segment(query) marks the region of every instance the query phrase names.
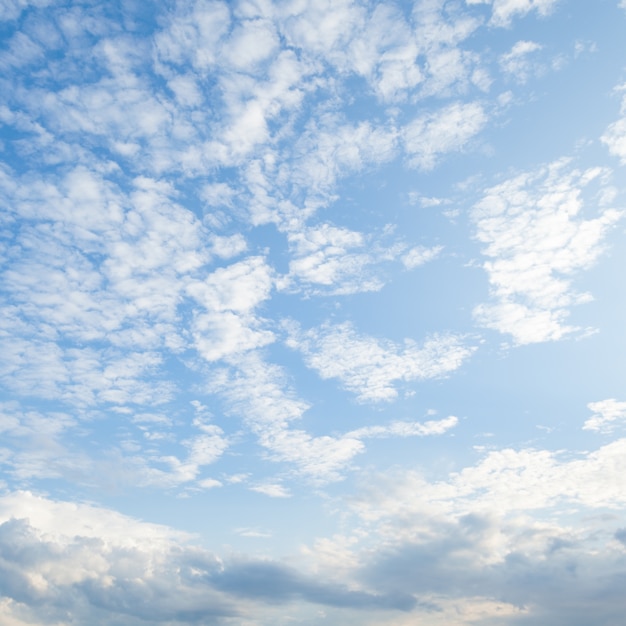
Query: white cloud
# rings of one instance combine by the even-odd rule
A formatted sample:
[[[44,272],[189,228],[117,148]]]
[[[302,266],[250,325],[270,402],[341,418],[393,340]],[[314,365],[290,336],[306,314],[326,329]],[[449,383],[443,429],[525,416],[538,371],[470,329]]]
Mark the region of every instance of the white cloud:
[[[434,626],[451,623],[470,626],[479,618],[487,623],[552,623],[563,624],[619,621],[622,594],[619,582],[625,571],[623,532],[619,527],[619,514],[625,501],[621,484],[626,443],[622,438],[596,450],[577,454],[536,449],[490,451],[476,463],[444,476],[428,478],[420,471],[397,469],[363,476],[361,491],[347,502],[356,519],[349,533],[320,539],[304,552],[309,559],[319,556],[322,571],[337,568],[347,577],[381,590],[417,595],[424,603],[392,623],[409,624],[419,621]],[[571,603],[573,586],[582,602]]]
[[[238,354],[270,344],[276,339],[271,331],[258,328],[261,322],[252,317],[240,315],[227,311],[196,315],[192,326],[196,349],[205,360],[212,362],[228,357],[234,354]]]
[[[0,448],[0,462],[5,468],[5,472],[17,485],[30,485],[32,481],[51,478],[70,481],[84,485],[145,487],[149,486],[170,489],[196,480],[205,466],[215,463],[230,446],[230,440],[218,426],[194,420],[194,425],[201,433],[193,432],[179,441],[170,420],[163,416],[135,414],[108,442],[99,437],[97,445],[76,446],[76,438],[94,434],[94,426],[86,419],[78,420],[60,412],[49,409],[45,414],[32,410],[22,410],[17,402],[0,406],[0,430],[3,434],[6,447]],[[178,457],[171,450],[180,450]],[[130,422],[137,426],[131,429]],[[124,436],[120,441],[120,430]]]
[[[179,103],[183,106],[188,106],[192,107],[200,105],[202,102],[202,96],[200,92],[196,81],[193,76],[186,75],[177,75],[168,81],[168,85],[175,95]]]
[[[601,401],[588,403],[588,408],[594,413],[592,417],[585,421],[583,428],[585,430],[591,430],[603,433],[610,433],[621,426],[620,422],[626,420],[626,402],[621,402],[614,399],[609,399]]]
[[[240,353],[266,345],[274,340],[273,332],[259,328],[263,322],[254,316],[253,311],[260,303],[269,298],[273,283],[273,272],[262,257],[250,257],[242,261],[216,270],[201,281],[190,282],[186,290],[206,312],[196,312],[192,327],[196,348],[207,361],[215,361],[236,353]],[[231,243],[237,244],[236,240]]]
[[[227,3],[199,0],[192,3],[178,3],[178,13],[168,20],[167,27],[155,36],[155,46],[160,59],[167,63],[182,65],[190,61],[195,68],[202,72],[208,70],[215,63],[220,41],[227,33],[230,25],[230,15]]]
[[[403,100],[406,96],[406,91],[416,87],[423,79],[423,74],[416,60],[419,50],[409,26],[397,7],[386,4],[380,4],[375,6],[365,20],[359,23],[355,33],[346,50],[335,55],[334,60],[342,67],[349,67],[366,78],[379,98],[384,101]]]
[[[434,519],[442,516],[459,516],[476,514],[515,518],[532,511],[551,510],[557,504],[567,503],[589,508],[620,510],[626,499],[620,484],[625,461],[622,455],[626,447],[626,440],[620,438],[594,451],[578,453],[537,449],[501,449],[488,452],[474,465],[469,465],[458,471],[450,473],[446,479],[431,482],[417,472],[389,475],[354,503],[355,508],[363,519],[374,520],[387,518],[399,520],[413,518],[418,524],[420,511]],[[535,513],[534,520],[542,519],[540,513]],[[567,516],[569,508],[562,508],[563,515]],[[534,523],[527,516],[525,522]]]
[[[291,175],[293,181],[315,195],[325,196],[331,194],[338,179],[363,169],[367,166],[388,162],[396,155],[397,130],[392,126],[375,125],[368,121],[355,124],[345,122],[334,115],[327,114],[315,121],[308,124],[306,131],[298,141],[294,149],[297,167]]]
[[[300,418],[309,407],[307,403],[298,398],[295,392],[290,386],[286,372],[281,367],[264,361],[257,352],[250,352],[233,359],[233,367],[214,370],[207,384],[207,390],[213,393],[218,393],[226,400],[228,410],[245,418],[253,425],[286,426],[290,421]]]
[[[223,486],[223,483],[218,480],[210,478],[200,480],[197,482],[198,486],[204,489],[211,489]]]
[[[4,467],[4,474],[19,482],[28,482],[33,479],[52,478],[65,478],[77,471],[88,473],[92,463],[85,452],[77,453],[69,450],[64,440],[70,431],[79,427],[78,421],[69,415],[61,412],[47,411],[45,415],[36,411],[23,411],[16,402],[0,404],[0,431],[4,443],[0,450],[0,462]]]
[[[413,248],[403,255],[402,261],[406,268],[410,270],[425,264],[438,257],[444,246],[436,246],[429,248],[422,246],[418,246]]]
[[[538,71],[541,67],[535,62],[527,57],[533,53],[542,49],[541,45],[533,41],[521,40],[514,44],[510,51],[500,56],[499,62],[501,67],[505,74],[509,74],[518,82],[523,83],[527,81],[531,73]]]
[[[458,152],[483,128],[487,121],[487,116],[481,104],[471,103],[455,103],[430,114],[419,117],[405,127],[402,133],[409,165],[425,170],[431,170],[445,153]]]
[[[261,432],[259,438],[259,443],[269,450],[269,458],[275,461],[289,463],[296,468],[297,472],[312,479],[315,483],[323,483],[342,479],[342,472],[349,464],[354,456],[364,451],[364,445],[352,432],[341,437],[321,436],[314,437],[302,430],[286,429],[277,429],[266,429]]]
[[[371,438],[403,437],[439,435],[443,434],[458,424],[458,419],[454,416],[450,416],[441,420],[430,420],[424,423],[418,422],[395,421],[388,425],[384,426],[373,426],[360,428],[346,434],[346,437],[353,437],[358,439]]]
[[[237,70],[250,72],[256,70],[259,64],[266,60],[278,50],[278,38],[271,24],[265,20],[246,20],[235,28],[226,42],[222,50],[223,58]]]
[[[267,458],[276,462],[288,463],[294,472],[319,483],[338,480],[342,477],[341,472],[350,462],[354,456],[364,449],[361,442],[349,436],[340,437],[322,436],[314,437],[303,431],[289,428],[289,423],[300,418],[310,406],[300,399],[289,385],[285,370],[277,366],[263,361],[257,353],[249,353],[235,360],[231,369],[218,371],[209,383],[209,390],[220,395],[226,402],[226,408],[232,414],[239,415],[258,438],[258,443],[267,450]]]
[[[452,335],[432,336],[420,346],[412,340],[406,339],[403,345],[367,336],[359,336],[349,322],[334,326],[329,325],[303,332],[293,327],[286,344],[302,352],[307,366],[316,370],[322,378],[338,378],[346,388],[356,394],[360,401],[374,401],[391,400],[397,396],[395,384],[399,382],[441,377],[457,369],[473,352],[474,348],[464,345],[462,338]]]
[[[209,183],[202,188],[201,197],[207,202],[210,207],[225,206],[231,206],[233,198],[236,196],[236,190],[228,184],[223,182],[216,182],[214,183]]]
[[[605,132],[601,137],[601,141],[608,146],[609,152],[613,155],[619,158],[622,164],[626,164],[626,96],[622,98],[621,113],[622,117],[608,126]],[[617,91],[622,91],[626,90],[626,84],[618,86]]]
[[[120,623],[137,626],[143,623],[166,624],[201,623],[226,624],[235,622],[239,624],[279,623],[294,600],[303,600],[318,607],[403,609],[415,603],[408,597],[369,591],[353,584],[349,586],[335,576],[327,582],[321,582],[303,567],[298,568],[267,558],[253,560],[234,555],[224,560],[191,542],[195,537],[166,527],[139,521],[104,508],[78,503],[60,502],[23,492],[12,492],[0,497],[0,574],[4,598],[0,605],[0,619],[7,624],[66,624],[70,626],[87,623],[109,624]],[[269,482],[252,487],[255,491],[274,498],[288,498],[288,492],[278,483]],[[268,536],[253,529],[239,529],[247,536]]]
[[[380,290],[384,283],[372,267],[395,257],[397,252],[392,248],[386,248],[359,232],[327,224],[320,224],[287,234],[292,253],[287,280],[287,288],[292,288],[292,282],[301,283],[307,292],[341,295],[360,292]]]
[[[266,458],[275,462],[288,464],[291,474],[303,476],[315,484],[322,484],[342,479],[355,456],[365,451],[362,439],[392,437],[426,436],[442,434],[457,424],[457,418],[452,416],[443,420],[431,420],[424,423],[395,421],[388,425],[364,427],[338,436],[313,436],[303,430],[291,428],[289,423],[302,417],[309,405],[298,398],[288,384],[285,371],[277,366],[263,361],[257,353],[250,353],[233,361],[232,369],[216,372],[209,384],[209,390],[220,395],[225,401],[228,412],[241,417],[258,439],[258,443],[267,451]]]
[[[355,30],[362,22],[364,18],[364,13],[363,9],[350,0],[328,1],[309,0],[302,3],[292,3],[286,7],[285,23],[284,29],[290,43],[295,46],[319,54],[335,53],[339,49],[343,49],[352,37]]]
[[[244,237],[240,232],[229,236],[222,236],[214,235],[211,239],[211,252],[217,256],[226,259],[239,255],[247,250],[247,243]]]
[[[583,208],[583,190],[595,180],[603,181],[608,172],[598,168],[581,171],[572,169],[564,159],[533,173],[522,174],[490,189],[471,212],[477,228],[476,237],[484,245],[483,254],[489,258],[483,266],[489,277],[493,302],[475,307],[474,314],[480,324],[512,335],[518,344],[557,340],[578,329],[564,324],[570,307],[590,299],[590,294],[578,294],[572,288],[572,278],[575,273],[592,265],[603,250],[603,240],[608,230],[622,215],[617,211],[603,206],[600,195],[599,217],[587,219],[580,218]]]
[[[115,349],[61,348],[57,342],[8,336],[0,338],[5,362],[0,365],[0,376],[8,388],[22,395],[63,401],[78,410],[87,407],[118,405],[160,405],[171,399],[175,388],[171,382],[151,380],[152,375],[158,372],[162,363],[162,356],[156,352],[123,352]]]
[[[233,609],[227,598],[205,585],[198,589],[193,573],[195,567],[207,572],[220,569],[220,562],[210,553],[185,546],[190,536],[163,526],[141,522],[106,509],[77,503],[56,502],[24,492],[6,494],[0,499],[1,537],[4,558],[0,559],[0,575],[4,581],[13,581],[8,588],[4,583],[5,596],[17,602],[4,607],[27,622],[77,624],[97,620],[104,624],[120,619],[126,624],[137,624],[145,620],[157,623],[173,620],[188,611],[209,616],[233,614]],[[7,559],[7,547],[12,555]]]
[[[485,0],[493,5],[492,12],[491,23],[495,26],[502,27],[506,27],[510,26],[513,18],[518,17],[522,17],[535,10],[539,16],[547,16],[557,5],[560,0]]]
[[[290,492],[281,485],[277,483],[266,483],[250,487],[250,490],[268,496],[272,498],[287,498],[291,497]]]
[[[50,4],[51,0],[6,0],[0,7],[0,21],[7,21],[17,19],[23,11],[30,7],[42,8]]]

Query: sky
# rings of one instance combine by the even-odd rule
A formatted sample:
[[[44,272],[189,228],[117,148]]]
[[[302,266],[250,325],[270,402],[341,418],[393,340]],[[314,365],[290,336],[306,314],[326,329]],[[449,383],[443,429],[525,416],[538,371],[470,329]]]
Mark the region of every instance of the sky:
[[[0,622],[7,626],[415,626],[618,626],[626,610],[626,331],[626,2],[622,0],[109,0],[0,0]]]

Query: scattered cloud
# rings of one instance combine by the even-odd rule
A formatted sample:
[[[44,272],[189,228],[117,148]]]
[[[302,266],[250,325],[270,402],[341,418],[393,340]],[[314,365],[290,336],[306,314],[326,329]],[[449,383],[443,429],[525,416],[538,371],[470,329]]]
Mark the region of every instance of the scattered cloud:
[[[581,3],[553,0],[423,0],[413,3],[342,0],[178,0],[157,4],[149,17],[138,3],[52,3],[47,0],[6,0],[0,8],[6,42],[0,51],[1,132],[0,199],[0,387],[0,465],[0,621],[8,626],[186,624],[259,626],[264,624],[467,625],[544,623],[559,626],[622,623],[626,554],[623,522],[626,440],[617,436],[626,416],[626,403],[613,398],[592,402],[582,430],[603,434],[605,445],[574,449],[558,428],[543,426],[546,449],[514,444],[506,402],[524,393],[527,373],[515,380],[515,393],[489,395],[472,376],[441,382],[463,366],[495,374],[485,385],[500,385],[500,365],[487,347],[478,364],[470,359],[480,338],[457,331],[472,306],[474,324],[510,336],[516,346],[556,340],[585,332],[568,321],[570,311],[593,296],[578,291],[576,279],[602,257],[621,202],[583,118],[568,133],[586,167],[565,159],[515,175],[505,168],[546,157],[554,140],[516,141],[533,124],[520,112],[529,95],[571,104],[592,70],[607,70],[620,42],[609,27],[596,51]],[[472,236],[478,243],[488,296],[463,284],[440,332],[419,335],[420,316],[403,309],[417,279],[436,294],[471,253]],[[602,135],[605,153],[626,164],[626,100]],[[96,504],[99,500],[206,533],[202,537],[136,519]],[[563,6],[569,19],[545,23],[549,46],[530,39],[528,25]],[[566,58],[572,73],[537,93],[533,81]],[[595,376],[580,381],[588,399],[613,396],[593,382],[613,365],[607,352]],[[613,19],[626,4],[599,4],[597,21]],[[489,397],[499,422],[481,416],[476,394]],[[519,427],[520,438],[535,438],[544,416]],[[544,366],[557,369],[564,359],[560,343]],[[226,541],[222,557],[201,546]],[[256,536],[259,557],[242,555]],[[481,147],[481,173],[469,157]],[[405,440],[388,457],[392,438]],[[463,231],[467,210],[473,232]]]
[[[522,40],[515,43],[509,52],[500,56],[500,64],[505,74],[509,75],[515,80],[521,83],[525,83],[533,72],[539,71],[541,66],[537,66],[530,55],[541,50],[542,46],[536,42],[530,41]]]
[[[510,27],[513,19],[517,17],[522,17],[534,11],[540,16],[544,17],[551,13],[558,4],[560,0],[465,0],[469,4],[492,4],[492,16],[490,22],[493,26],[502,27]]]
[[[593,416],[584,422],[583,430],[591,430],[606,434],[612,432],[620,427],[620,422],[626,419],[626,402],[621,402],[614,399],[609,399],[601,401],[588,403],[588,408],[593,412]]]
[[[250,487],[250,490],[267,496],[273,498],[286,498],[291,497],[291,493],[283,486],[277,483],[264,483],[259,485],[253,486]]]
[[[402,258],[403,263],[408,270],[410,270],[425,264],[439,256],[440,252],[443,250],[443,246],[426,247],[422,246],[417,246],[408,251]]]
[[[430,420],[424,423],[418,422],[395,421],[386,426],[375,426],[363,427],[351,432],[347,433],[347,436],[361,439],[368,438],[376,438],[399,437],[422,436],[440,435],[455,427],[458,423],[458,419],[454,416],[450,416],[442,420]]]
[[[473,312],[480,325],[512,335],[518,345],[559,339],[579,329],[564,323],[571,306],[588,301],[592,295],[573,291],[572,282],[576,273],[591,266],[603,251],[603,240],[609,228],[621,218],[621,212],[603,205],[602,196],[597,196],[590,201],[597,205],[598,218],[586,219],[582,217],[584,207],[583,192],[595,180],[601,185],[609,172],[598,168],[582,171],[573,169],[566,160],[560,160],[536,172],[521,174],[488,190],[483,199],[472,209],[472,217],[476,226],[476,237],[484,246],[483,253],[488,259],[483,265],[489,277],[492,303],[478,305]]]
[[[483,128],[487,121],[487,116],[482,105],[475,102],[471,103],[455,103],[430,114],[418,117],[407,125],[403,133],[403,137],[409,165],[424,170],[430,170],[436,165],[441,156],[447,153],[461,151],[472,138]]]
[[[622,98],[621,113],[622,117],[608,126],[605,132],[601,137],[601,141],[606,144],[611,154],[619,158],[622,164],[626,164],[626,96]],[[621,85],[615,90],[619,92],[626,90],[626,85]]]
[[[393,400],[397,395],[396,382],[420,380],[441,377],[459,368],[475,349],[464,344],[463,337],[452,335],[436,335],[428,339],[420,346],[412,340],[406,339],[403,346],[389,341],[380,341],[373,337],[359,336],[350,322],[337,325],[327,325],[306,331],[293,327],[286,344],[301,352],[308,367],[317,370],[323,379],[338,378],[347,389],[356,394],[360,401],[374,401]]]

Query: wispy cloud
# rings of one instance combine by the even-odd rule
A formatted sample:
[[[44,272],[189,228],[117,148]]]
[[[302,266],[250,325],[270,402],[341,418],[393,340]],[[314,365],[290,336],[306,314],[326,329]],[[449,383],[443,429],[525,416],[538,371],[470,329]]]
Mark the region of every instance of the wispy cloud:
[[[452,152],[458,152],[481,130],[486,123],[488,118],[481,104],[477,103],[456,103],[428,115],[420,116],[408,124],[403,134],[409,165],[425,170],[430,170],[435,166],[442,155]]]
[[[522,40],[515,43],[509,52],[500,56],[500,64],[504,72],[509,75],[513,79],[522,83],[526,82],[531,74],[540,70],[541,66],[534,62],[532,55],[542,49],[541,45],[533,41]]]
[[[467,4],[473,5],[482,4],[487,4],[492,5],[492,9],[491,24],[500,27],[509,27],[513,19],[518,17],[522,17],[535,10],[539,16],[547,16],[557,5],[560,0],[467,0]]]
[[[409,338],[401,345],[358,334],[351,323],[328,325],[304,331],[294,326],[286,344],[302,353],[307,366],[318,371],[321,377],[327,379],[336,378],[361,401],[380,401],[394,399],[398,394],[396,383],[441,377],[457,369],[471,355],[475,348],[466,344],[464,338],[453,335],[444,335],[429,337],[421,346]]]

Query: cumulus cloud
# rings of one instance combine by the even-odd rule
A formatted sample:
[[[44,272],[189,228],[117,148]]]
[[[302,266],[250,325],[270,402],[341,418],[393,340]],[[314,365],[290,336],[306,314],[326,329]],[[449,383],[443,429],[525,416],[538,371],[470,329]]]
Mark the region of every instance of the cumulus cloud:
[[[0,497],[0,576],[5,600],[0,606],[3,622],[54,623],[80,624],[86,621],[109,624],[122,620],[127,624],[154,623],[172,624],[229,623],[233,617],[241,622],[253,619],[262,603],[285,604],[296,599],[319,605],[359,608],[409,609],[414,604],[410,595],[377,593],[348,587],[340,582],[320,582],[307,573],[276,561],[235,558],[225,560],[193,544],[194,537],[167,527],[139,521],[104,508],[52,500],[26,492],[11,492]]]
[[[615,620],[622,604],[618,585],[626,570],[623,546],[623,530],[617,527],[624,498],[620,488],[624,440],[620,439],[593,451],[570,454],[538,449],[502,449],[485,452],[480,460],[446,476],[431,479],[422,472],[396,468],[382,475],[364,477],[361,490],[348,504],[358,523],[350,534],[324,538],[312,545],[307,555],[319,554],[324,567],[343,568],[345,575],[384,591],[398,591],[421,598],[409,617],[399,617],[397,624],[407,624],[419,619],[428,624],[474,624],[479,616],[486,623],[534,623],[541,618],[559,624],[583,624],[593,619],[605,624]],[[571,602],[572,587],[580,594],[580,602]]]

